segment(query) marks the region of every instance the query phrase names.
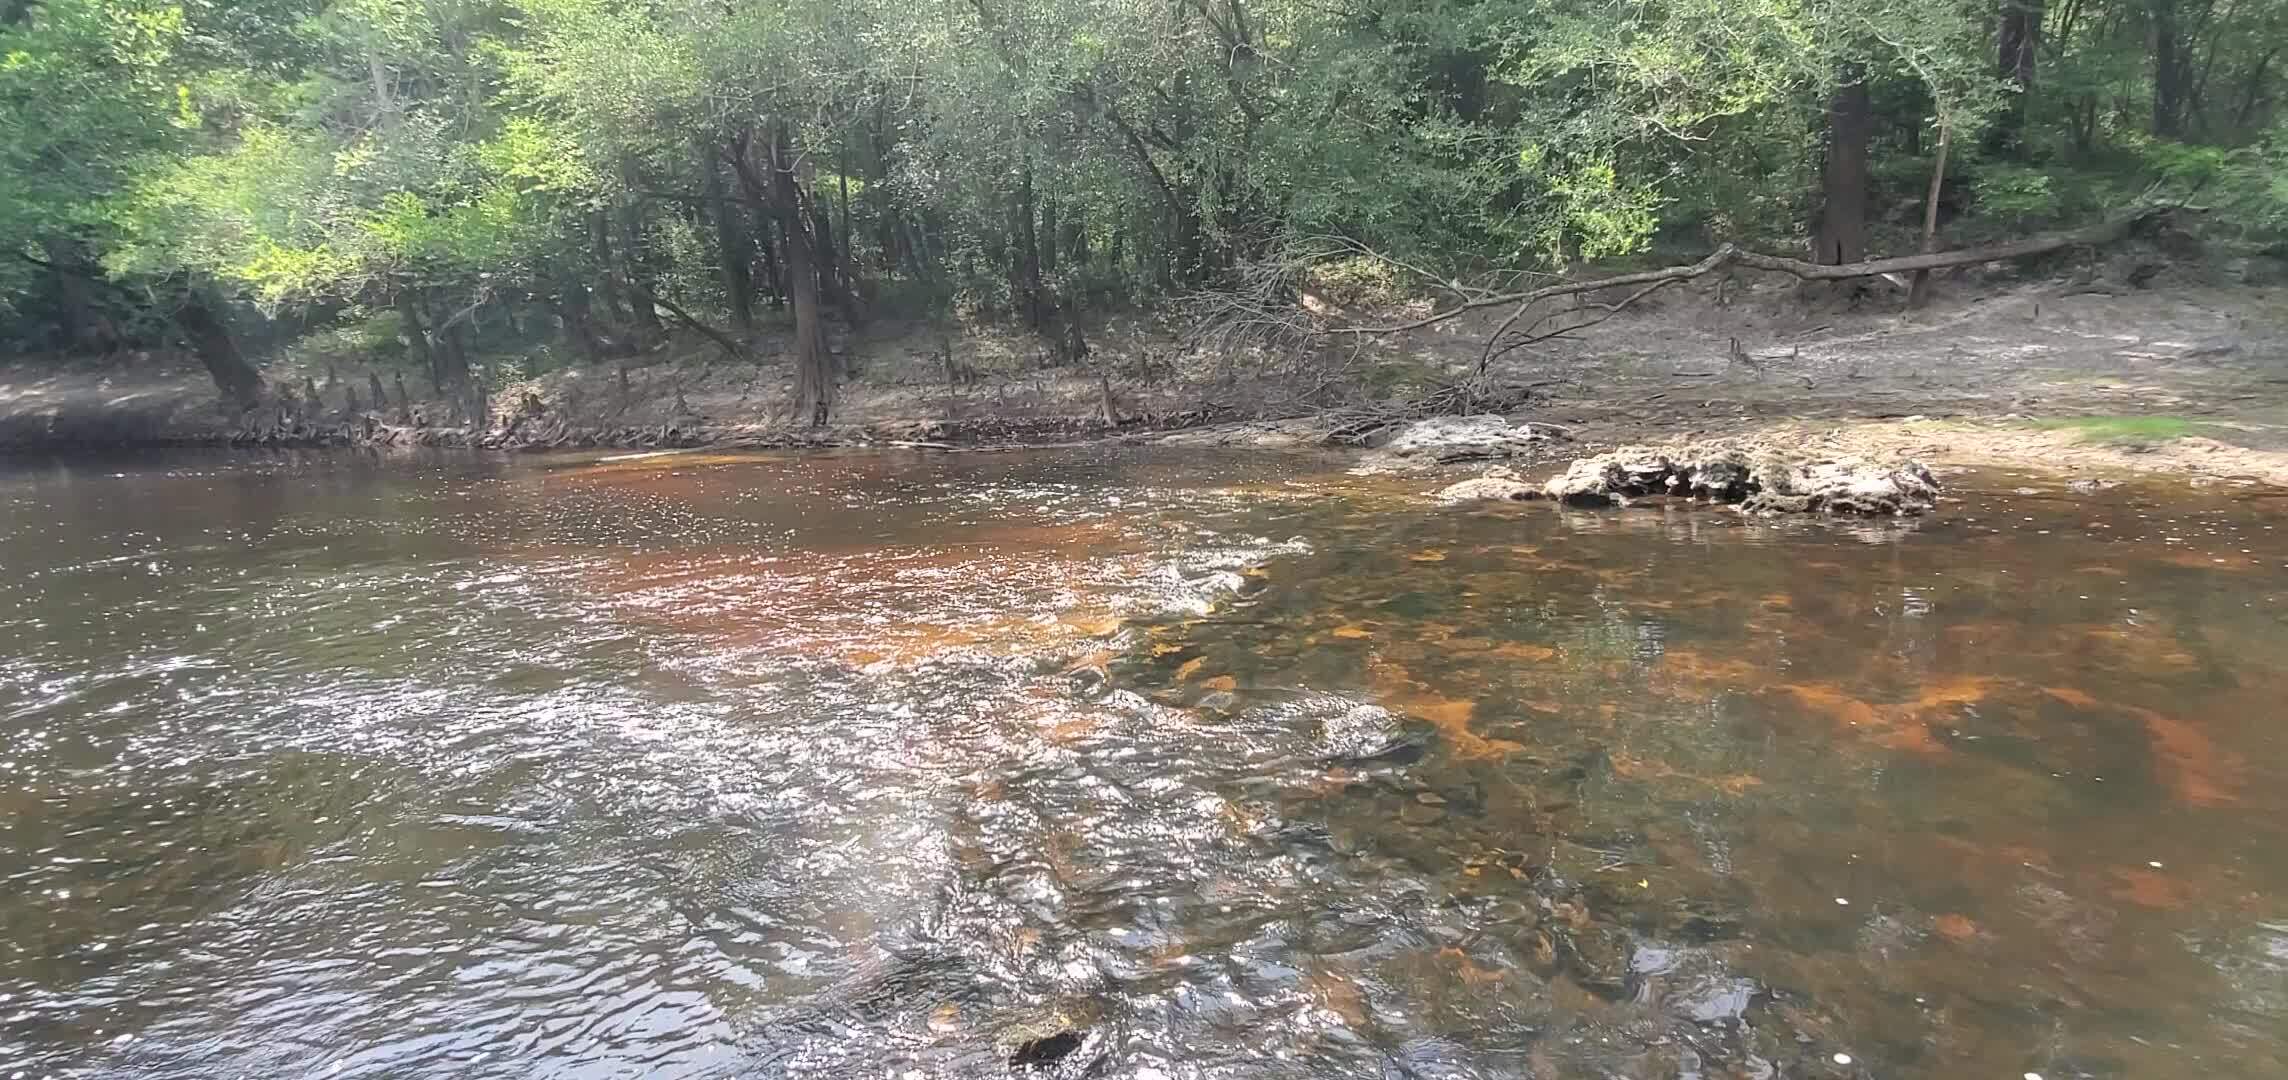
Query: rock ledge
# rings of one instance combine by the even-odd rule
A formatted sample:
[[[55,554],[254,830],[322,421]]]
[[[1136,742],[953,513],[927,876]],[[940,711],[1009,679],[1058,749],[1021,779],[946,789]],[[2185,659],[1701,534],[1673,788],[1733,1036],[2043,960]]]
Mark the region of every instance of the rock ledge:
[[[1683,498],[1733,504],[1748,512],[1915,516],[1932,510],[1940,485],[1925,466],[1912,460],[1889,466],[1853,457],[1812,457],[1763,444],[1714,441],[1679,445],[1628,447],[1572,462],[1565,471],[1536,490],[1503,469],[1450,486],[1438,495],[1442,502],[1456,503],[1541,497],[1579,506],[1614,506],[1649,497]]]

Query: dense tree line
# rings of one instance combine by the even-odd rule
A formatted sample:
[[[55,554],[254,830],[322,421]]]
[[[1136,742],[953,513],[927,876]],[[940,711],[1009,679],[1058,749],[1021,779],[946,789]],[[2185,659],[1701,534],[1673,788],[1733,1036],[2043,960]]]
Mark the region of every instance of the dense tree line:
[[[479,337],[542,333],[589,360],[646,350],[680,328],[744,356],[765,342],[792,357],[805,415],[825,416],[839,377],[833,335],[885,307],[976,312],[1033,327],[1052,357],[1078,359],[1089,309],[1226,284],[1247,264],[1332,236],[1440,277],[1533,269],[1647,249],[1735,240],[1833,263],[1913,250],[1931,228],[1996,233],[2098,215],[2161,183],[2230,203],[2234,222],[2256,233],[2288,228],[2288,112],[2281,109],[2288,0],[922,0],[0,0],[0,333],[20,350],[86,354],[178,341],[197,353],[230,398],[252,403],[263,387],[241,347],[315,326],[380,326],[445,395],[467,394]]]

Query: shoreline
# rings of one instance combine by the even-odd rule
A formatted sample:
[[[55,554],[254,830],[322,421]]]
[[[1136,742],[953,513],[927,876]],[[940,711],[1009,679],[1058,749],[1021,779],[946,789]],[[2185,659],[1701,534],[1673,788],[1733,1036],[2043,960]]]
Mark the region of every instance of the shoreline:
[[[1719,438],[1760,438],[1819,454],[1925,465],[2288,486],[2288,289],[2190,285],[2094,297],[2070,282],[1998,278],[1922,311],[1809,303],[1788,283],[1746,281],[1742,290],[1684,287],[1491,371],[1503,416],[1556,437],[1490,454],[1421,454],[1401,470],[1463,474],[1453,459],[1498,458],[1533,471],[1617,447]],[[378,411],[351,391],[380,379],[379,369],[353,366],[317,385],[307,367],[273,373],[280,386],[304,385],[303,405],[226,412],[205,373],[183,366],[111,370],[0,365],[0,456],[58,456],[166,449],[469,449],[506,453],[847,448],[1009,449],[1103,442],[1371,452],[1402,423],[1433,411],[1409,402],[1474,365],[1488,327],[1466,319],[1363,351],[1298,395],[1291,373],[1202,353],[1166,360],[1173,336],[1150,327],[1106,335],[1094,365],[1027,368],[992,333],[970,332],[951,345],[969,377],[949,383],[909,358],[945,335],[890,328],[852,348],[864,360],[843,387],[836,425],[792,427],[784,370],[723,364],[696,347],[607,367],[567,368],[496,385],[490,401],[503,426],[481,431],[418,421],[450,415],[451,403],[425,396]]]
[[[1316,451],[1354,454],[1380,471],[1450,478],[1474,474],[1502,462],[1553,475],[1572,460],[1619,447],[1722,437],[1786,442],[1814,458],[1854,457],[1879,463],[1913,460],[1941,470],[2013,470],[2092,479],[2141,478],[2288,489],[2288,451],[2253,448],[2199,435],[2093,437],[2099,420],[2017,416],[1885,417],[1752,421],[1709,427],[1652,422],[1550,426],[1529,410],[1507,414],[1509,423],[1574,432],[1519,453],[1377,457],[1375,444],[1417,418],[1398,415],[1361,435],[1356,422],[1329,416],[1246,418],[1197,413],[1105,424],[1099,416],[984,416],[955,421],[907,419],[812,428],[706,422],[476,431],[465,428],[391,425],[368,417],[365,423],[183,432],[0,441],[0,458],[46,458],[175,450],[454,450],[523,455],[601,451],[650,452],[862,449],[997,452],[1108,444],[1184,446],[1252,451]]]

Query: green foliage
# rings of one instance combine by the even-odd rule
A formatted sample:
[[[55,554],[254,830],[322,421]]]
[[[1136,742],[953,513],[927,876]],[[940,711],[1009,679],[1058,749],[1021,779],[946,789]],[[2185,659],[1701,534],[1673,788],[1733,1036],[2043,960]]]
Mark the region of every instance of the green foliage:
[[[2223,148],[2139,138],[2132,144],[2143,160],[2143,172],[2157,185],[2176,193],[2189,194],[2207,187],[2221,176],[2233,156]]]
[[[2245,235],[2272,240],[2288,239],[2288,119],[2282,120],[2262,140],[2231,155],[2218,170],[2216,200],[2231,223]]]
[[[875,0],[241,0],[41,0],[0,31],[0,247],[0,320],[35,324],[62,302],[56,258],[133,287],[210,285],[265,311],[380,311],[411,297],[432,333],[549,315],[612,348],[639,347],[654,296],[727,326],[744,280],[784,299],[787,231],[823,242],[832,290],[995,317],[1228,285],[1247,265],[1313,237],[1339,237],[1445,279],[1735,240],[1779,249],[1800,244],[1816,209],[1830,97],[1859,82],[1873,105],[1869,194],[1879,247],[1916,242],[1939,134],[1951,146],[1941,219],[1963,236],[2046,226],[2113,210],[2150,192],[2210,201],[2247,236],[2288,235],[2288,132],[2275,112],[2288,0],[2181,9],[2158,0],[2092,0],[2048,7],[2029,84],[1997,66],[1997,6],[1985,0],[1414,0],[1345,8],[1306,0],[988,0],[927,6]],[[764,148],[782,124],[791,138],[799,214],[776,207]],[[1351,265],[1321,275],[1333,291],[1370,288]]]
[[[1388,261],[1358,256],[1330,259],[1315,266],[1307,288],[1337,307],[1370,309],[1375,306],[1401,302],[1420,284],[1407,281]]]
[[[328,366],[343,368],[375,362],[395,365],[405,359],[402,324],[393,311],[349,316],[339,324],[308,334],[295,343],[293,351],[305,368],[322,369]]]
[[[1974,197],[1981,216],[2015,227],[2047,223],[2054,220],[2060,207],[2060,187],[2051,170],[1998,161],[1982,163],[1976,171],[1973,182]]]

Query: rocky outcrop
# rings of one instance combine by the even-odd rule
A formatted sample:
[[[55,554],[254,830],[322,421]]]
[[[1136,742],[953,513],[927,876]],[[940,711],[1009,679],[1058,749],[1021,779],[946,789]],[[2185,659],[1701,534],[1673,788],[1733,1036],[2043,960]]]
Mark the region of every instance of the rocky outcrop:
[[[1573,461],[1563,472],[1537,488],[1506,467],[1496,466],[1482,475],[1447,486],[1435,496],[1446,505],[1545,498],[1577,506],[1612,507],[1655,496],[1732,504],[1747,512],[1780,513],[1819,512],[1852,515],[1917,515],[1931,511],[1940,486],[1918,461],[1886,465],[1850,457],[1813,457],[1762,443],[1718,441],[1659,447],[1631,447]]]
[[[1630,447],[1576,461],[1541,489],[1545,497],[1580,506],[1626,505],[1632,499],[1659,496],[1691,498],[1739,505],[1743,511],[1778,513],[1819,512],[1864,515],[1915,515],[1931,510],[1940,486],[1927,468],[1914,461],[1885,465],[1849,457],[1813,458],[1768,445],[1713,442],[1664,447]]]

